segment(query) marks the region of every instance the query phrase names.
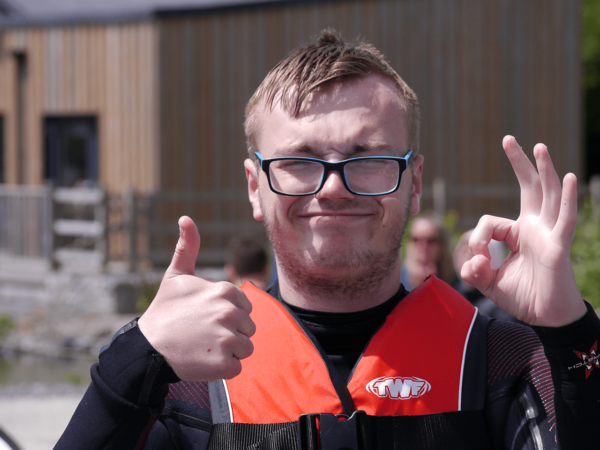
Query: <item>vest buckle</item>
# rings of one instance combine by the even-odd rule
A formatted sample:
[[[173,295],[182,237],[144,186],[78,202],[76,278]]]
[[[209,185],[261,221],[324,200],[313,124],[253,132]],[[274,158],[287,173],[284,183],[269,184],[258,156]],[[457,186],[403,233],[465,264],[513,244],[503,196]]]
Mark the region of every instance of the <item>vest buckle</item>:
[[[298,422],[298,450],[362,450],[362,445],[359,445],[359,416],[366,416],[365,411],[356,411],[350,416],[343,414],[336,415],[329,413],[318,413],[304,414],[300,415]]]

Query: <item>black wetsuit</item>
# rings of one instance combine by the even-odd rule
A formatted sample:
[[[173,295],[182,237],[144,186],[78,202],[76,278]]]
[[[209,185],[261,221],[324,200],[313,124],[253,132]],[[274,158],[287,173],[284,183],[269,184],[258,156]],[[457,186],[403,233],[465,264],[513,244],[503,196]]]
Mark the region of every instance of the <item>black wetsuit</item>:
[[[481,370],[487,370],[485,410],[489,429],[495,448],[521,450],[595,448],[599,445],[595,427],[600,423],[600,366],[596,366],[590,352],[600,337],[600,321],[588,304],[588,314],[575,323],[558,329],[530,327],[494,320],[486,321],[487,361],[482,361]],[[180,381],[164,360],[148,343],[137,327],[132,327],[119,335],[100,356],[100,363],[92,366],[92,382],[56,449],[199,449],[205,447],[211,425],[210,403],[206,383]],[[315,336],[342,377],[346,379],[369,340],[395,306],[407,294],[402,286],[397,294],[385,303],[369,310],[356,313],[322,313],[289,306]],[[282,302],[276,283],[267,291]]]

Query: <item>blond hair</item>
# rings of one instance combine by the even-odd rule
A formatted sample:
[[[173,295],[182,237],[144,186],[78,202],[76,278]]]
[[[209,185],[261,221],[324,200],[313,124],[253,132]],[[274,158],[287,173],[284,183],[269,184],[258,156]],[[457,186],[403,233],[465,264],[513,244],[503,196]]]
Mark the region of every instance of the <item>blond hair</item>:
[[[258,124],[257,109],[260,104],[272,110],[277,99],[283,110],[297,118],[310,94],[329,85],[346,80],[362,78],[374,73],[382,75],[392,80],[398,89],[402,108],[405,112],[409,147],[417,155],[419,150],[419,138],[420,116],[417,96],[387,62],[382,54],[373,45],[360,41],[349,43],[345,42],[337,31],[330,28],[322,31],[316,42],[296,50],[272,69],[263,81],[247,104],[245,116],[245,129],[248,151],[251,158],[258,149],[256,144]]]

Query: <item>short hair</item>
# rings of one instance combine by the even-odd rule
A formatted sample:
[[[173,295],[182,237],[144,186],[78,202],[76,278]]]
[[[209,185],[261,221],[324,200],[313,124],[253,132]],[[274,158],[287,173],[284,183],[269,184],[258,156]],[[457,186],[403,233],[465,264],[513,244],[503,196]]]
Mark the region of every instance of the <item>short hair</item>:
[[[299,115],[309,95],[330,85],[348,80],[364,78],[371,74],[379,74],[392,80],[398,89],[402,108],[405,112],[409,147],[416,155],[419,151],[419,138],[420,116],[417,96],[385,59],[382,53],[372,45],[360,40],[350,43],[344,41],[339,33],[330,28],[322,31],[315,43],[298,49],[276,65],[265,78],[247,104],[245,115],[245,129],[248,151],[251,158],[257,150],[256,135],[258,126],[257,109],[261,104],[272,110],[276,101],[286,111],[295,117]]]
[[[242,277],[254,274],[260,273],[265,270],[268,259],[267,251],[264,242],[256,236],[248,234],[243,234],[233,238],[228,244],[226,254],[226,263],[231,264],[239,276]]]

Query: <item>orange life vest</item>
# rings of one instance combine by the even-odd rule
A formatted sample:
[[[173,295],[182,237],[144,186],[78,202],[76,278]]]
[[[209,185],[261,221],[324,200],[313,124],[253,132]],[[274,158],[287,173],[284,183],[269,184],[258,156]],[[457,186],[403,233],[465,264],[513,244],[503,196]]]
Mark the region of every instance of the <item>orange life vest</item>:
[[[354,411],[361,410],[370,415],[416,415],[460,411],[463,391],[471,386],[462,386],[467,347],[477,311],[471,304],[444,282],[432,276],[402,300],[388,316],[384,324],[372,338],[356,365],[347,386]],[[222,381],[227,401],[211,399],[212,409],[220,409],[221,422],[264,424],[297,421],[300,415],[311,413],[349,414],[331,378],[326,355],[320,353],[291,313],[281,303],[248,282],[241,287],[254,306],[251,316],[258,329],[252,339],[255,349],[253,355],[242,361],[242,373],[231,380]]]

